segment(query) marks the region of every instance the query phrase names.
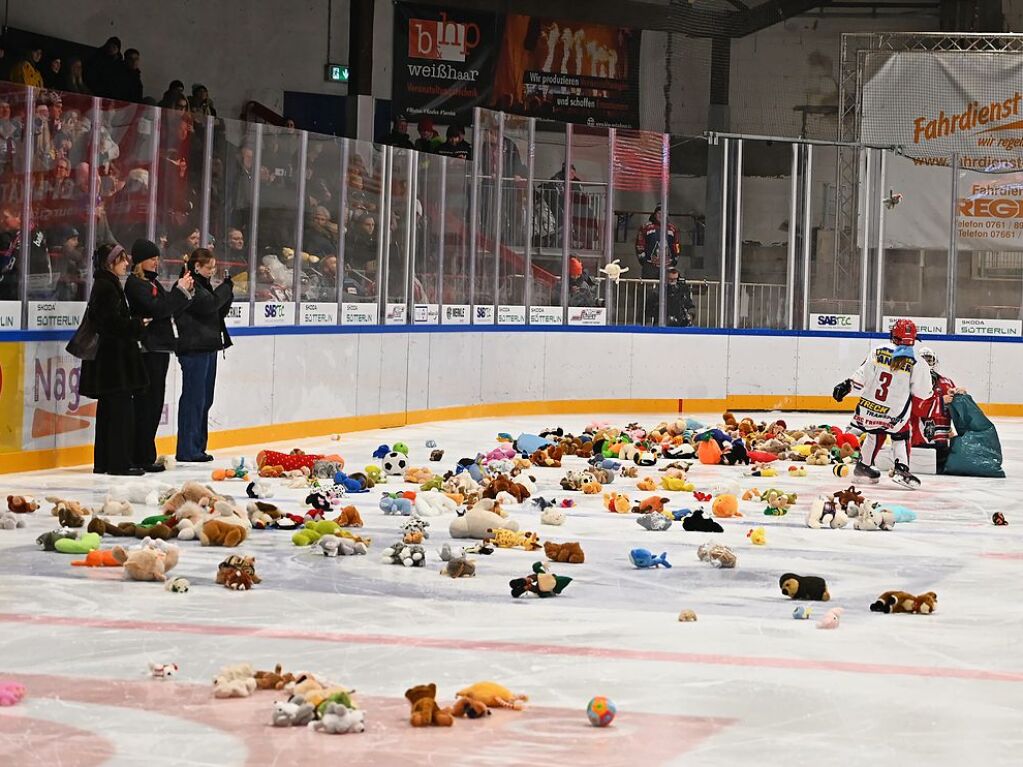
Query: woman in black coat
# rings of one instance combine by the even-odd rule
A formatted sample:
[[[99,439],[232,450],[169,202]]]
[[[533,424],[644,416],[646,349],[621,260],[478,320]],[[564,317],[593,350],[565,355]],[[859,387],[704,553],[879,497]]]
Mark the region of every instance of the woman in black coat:
[[[133,464],[149,472],[161,472],[165,467],[157,459],[155,440],[163,410],[170,354],[177,351],[178,332],[175,320],[185,309],[192,297],[193,279],[190,273],[183,275],[169,292],[160,282],[157,273],[160,251],[156,244],[148,240],[139,239],[132,245],[131,254],[133,270],[127,279],[124,288],[132,314],[152,320],[142,338],[144,350],[143,359],[149,380],[149,386],[134,396],[135,425],[133,447]]]
[[[216,257],[207,248],[198,248],[189,256],[187,268],[194,280],[194,294],[192,300],[177,320],[179,333],[177,357],[182,370],[182,387],[178,409],[177,460],[183,462],[204,462],[214,460],[206,451],[208,439],[208,415],[213,402],[217,369],[217,353],[232,345],[224,320],[233,301],[233,283],[229,275],[214,289],[210,281],[216,270]]]
[[[98,347],[95,360],[83,360],[79,388],[80,395],[98,400],[94,449],[94,473],[139,476],[145,472],[132,466],[132,447],[134,435],[133,395],[148,385],[140,341],[149,320],[132,316],[120,281],[127,273],[130,262],[129,254],[119,245],[106,244],[97,249],[94,259],[94,282],[87,310],[98,334]]]

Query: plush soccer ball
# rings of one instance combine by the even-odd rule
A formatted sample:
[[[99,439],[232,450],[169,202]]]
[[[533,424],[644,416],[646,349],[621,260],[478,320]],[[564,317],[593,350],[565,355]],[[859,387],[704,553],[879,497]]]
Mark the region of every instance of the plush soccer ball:
[[[606,727],[612,723],[616,715],[616,706],[611,700],[603,696],[597,696],[590,700],[587,707],[587,716],[592,726],[599,727]]]
[[[402,475],[409,464],[406,456],[399,452],[391,451],[384,456],[381,465],[384,472],[388,475]]]

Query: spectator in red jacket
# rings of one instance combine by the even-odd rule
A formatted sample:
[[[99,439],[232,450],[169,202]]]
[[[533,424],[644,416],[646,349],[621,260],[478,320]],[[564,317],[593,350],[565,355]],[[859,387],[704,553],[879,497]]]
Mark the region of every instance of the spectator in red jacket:
[[[660,279],[660,238],[662,210],[659,204],[650,216],[647,224],[639,229],[635,244],[636,254],[641,266],[641,278],[646,279]],[[676,266],[680,253],[680,240],[678,228],[669,221],[666,227],[666,241],[668,256],[667,266]]]

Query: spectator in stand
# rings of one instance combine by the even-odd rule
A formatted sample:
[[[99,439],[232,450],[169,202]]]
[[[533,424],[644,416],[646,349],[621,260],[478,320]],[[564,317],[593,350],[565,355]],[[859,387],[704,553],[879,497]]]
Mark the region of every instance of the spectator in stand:
[[[696,307],[689,286],[676,267],[670,266],[666,271],[665,293],[666,297],[666,326],[673,327],[688,327],[692,325],[692,314]],[[657,325],[659,318],[659,304],[660,296],[659,285],[651,285],[648,291],[647,306],[647,319],[650,325]]]
[[[142,337],[143,352],[142,357],[149,381],[149,385],[134,396],[134,437],[131,463],[147,472],[162,472],[165,467],[157,462],[155,440],[163,410],[170,355],[177,351],[178,334],[175,319],[185,310],[191,299],[194,283],[192,275],[187,270],[170,291],[165,290],[158,277],[159,249],[155,243],[145,239],[137,239],[131,249],[133,269],[125,284],[124,290],[133,316],[147,318],[151,320]]]
[[[42,46],[34,46],[27,50],[24,56],[12,66],[9,76],[11,82],[17,83],[37,88],[44,88],[43,76],[39,68],[43,53]]]
[[[124,64],[121,54],[121,40],[117,37],[110,37],[94,54],[85,70],[85,77],[87,85],[96,96],[112,99],[122,99]]]
[[[463,160],[471,160],[472,154],[472,147],[464,139],[464,129],[459,124],[453,124],[448,126],[446,135],[448,140],[437,148],[436,153],[443,156],[452,157]]]
[[[20,265],[20,217],[16,211],[14,205],[8,205],[0,209],[0,301],[20,301],[19,281],[21,272]]]
[[[58,258],[60,265],[59,275],[56,287],[55,301],[80,301],[85,299],[84,293],[85,279],[85,262],[84,253],[80,245],[80,235],[77,229],[66,225],[55,230],[52,236],[52,240],[59,248]]]
[[[94,257],[94,282],[87,310],[98,331],[99,343],[95,360],[82,360],[79,390],[83,396],[98,399],[94,451],[94,473],[103,473],[119,476],[141,476],[145,471],[132,466],[132,451],[134,436],[134,395],[147,386],[148,380],[139,343],[150,320],[132,315],[120,281],[128,272],[131,261],[129,254],[119,245],[106,244],[99,247]]]
[[[192,95],[189,100],[190,108],[194,118],[203,120],[208,116],[216,117],[217,113],[215,109],[207,88],[201,84],[197,83],[192,85]]]
[[[42,74],[45,87],[49,89],[58,90],[62,89],[65,77],[62,68],[62,59],[59,55],[50,58],[43,70]]]
[[[199,248],[201,236],[198,228],[193,228],[185,230],[183,238],[169,246],[168,256],[171,260],[178,261],[176,260],[188,261],[191,254]]]
[[[157,105],[163,108],[171,108],[177,103],[178,99],[184,97],[184,85],[180,80],[172,80]]]
[[[12,110],[9,102],[5,99],[0,99],[0,177],[6,176],[17,171],[18,149],[21,143],[23,132],[23,125],[20,118],[12,116]]]
[[[229,275],[214,289],[211,283],[217,264],[214,254],[207,249],[199,248],[189,256],[187,267],[194,280],[194,296],[178,322],[179,334],[177,354],[182,371],[182,384],[178,407],[177,460],[183,462],[206,462],[214,460],[206,451],[208,440],[208,418],[214,397],[217,369],[217,353],[233,345],[224,322],[233,300],[233,283]]]
[[[225,266],[245,269],[248,262],[248,256],[245,242],[244,233],[240,229],[232,227],[228,229],[226,240],[225,257]]]
[[[144,90],[141,78],[140,61],[140,54],[137,49],[131,48],[126,51],[124,55],[124,63],[125,67],[123,72],[124,82],[124,93],[126,100],[138,103],[142,102],[144,94]]]
[[[371,264],[375,264],[377,257],[377,230],[375,217],[369,213],[364,213],[355,220],[346,235],[346,262],[356,269],[369,269]]]
[[[87,86],[84,79],[84,67],[82,61],[79,57],[73,57],[68,60],[65,73],[61,85],[59,89],[71,93],[76,93],[86,95],[91,95],[91,91]]]
[[[379,139],[377,143],[405,149],[414,149],[415,147],[409,135],[407,119],[402,114],[393,119],[391,132]]]
[[[658,204],[650,216],[648,222],[638,230],[635,245],[636,254],[641,266],[641,275],[642,279],[660,280],[660,239],[662,208]],[[680,239],[677,227],[669,221],[666,227],[666,242],[668,254],[668,266],[676,267],[680,252]]]
[[[134,168],[129,173],[124,187],[110,197],[106,204],[107,218],[110,228],[119,243],[134,242],[146,236],[149,201],[149,171],[144,168]]]
[[[569,265],[569,293],[568,302],[569,306],[593,307],[598,306],[597,285],[584,268],[582,263],[577,257],[571,257]]]
[[[331,222],[329,211],[323,206],[317,206],[311,210],[303,237],[303,251],[315,256],[322,257],[337,253],[338,231],[337,225]]]
[[[238,151],[237,161],[229,166],[227,180],[228,184],[227,201],[229,213],[229,219],[226,223],[230,226],[244,230],[249,226],[252,207],[252,201],[254,162],[254,149],[249,146],[242,146]]]
[[[414,144],[414,148],[419,152],[433,153],[441,143],[439,135],[435,128],[433,120],[427,117],[420,118],[417,128],[419,137]]]

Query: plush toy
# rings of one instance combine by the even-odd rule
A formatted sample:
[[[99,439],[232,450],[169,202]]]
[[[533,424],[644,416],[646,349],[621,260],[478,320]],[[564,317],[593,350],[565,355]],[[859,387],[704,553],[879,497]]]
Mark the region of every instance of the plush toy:
[[[681,611],[678,617],[678,622],[696,622],[698,619],[696,613],[690,609],[685,610]]]
[[[17,514],[31,513],[35,511],[39,508],[39,504],[34,501],[31,497],[16,495],[7,495],[8,511]]]
[[[713,519],[705,517],[705,513],[703,509],[697,509],[683,519],[683,529],[689,531],[715,533],[723,533],[723,527]]]
[[[545,542],[544,549],[547,558],[552,561],[560,563],[581,564],[584,562],[585,558],[583,550],[578,542],[569,542],[563,543]]]
[[[865,502],[864,496],[857,490],[855,486],[850,486],[844,490],[835,492],[832,496],[837,504],[844,510],[848,511],[850,504],[861,505]]]
[[[630,513],[631,507],[630,501],[627,495],[622,493],[613,492],[609,493],[604,493],[603,498],[605,507],[608,511],[621,514],[625,514]]]
[[[802,605],[800,605],[793,609],[792,618],[796,620],[810,620],[812,613],[812,609]]]
[[[841,506],[833,500],[824,496],[820,496],[813,501],[808,512],[806,523],[809,528],[818,529],[825,527],[835,529],[843,528],[848,522],[848,516]]]
[[[212,473],[211,477],[213,481],[221,481],[237,479],[239,480],[248,481],[248,467],[246,466],[244,457],[231,458],[231,467],[224,469],[215,469]]]
[[[558,526],[564,524],[567,514],[559,507],[550,506],[544,509],[540,515],[540,524]]]
[[[422,545],[408,544],[398,542],[385,549],[382,553],[383,561],[389,564],[402,565],[406,567],[421,567],[425,566],[425,550]]]
[[[65,539],[74,539],[78,536],[73,530],[66,528],[61,528],[47,532],[41,535],[36,538],[36,543],[39,548],[44,551],[56,551],[55,545],[57,541]]]
[[[763,527],[751,528],[747,533],[747,537],[753,545],[766,545],[766,534]]]
[[[816,576],[801,576],[790,573],[786,573],[779,577],[779,585],[783,594],[793,599],[816,601],[829,601],[830,597],[825,580]]]
[[[178,665],[173,663],[167,664],[157,664],[150,662],[148,665],[150,678],[164,680],[170,679],[177,675],[179,671]]]
[[[275,451],[263,450],[258,453],[256,459],[256,466],[260,470],[267,466],[280,467],[283,472],[298,470],[305,470],[310,476],[315,462],[324,460],[337,462],[341,469],[344,465],[344,459],[337,455],[306,454],[297,450],[290,453],[283,453]]]
[[[443,493],[438,489],[417,493],[414,502],[414,506],[417,514],[430,517],[456,513],[458,506],[450,497]]]
[[[668,562],[666,552],[656,557],[648,550],[640,548],[634,548],[629,553],[629,558],[634,567],[641,569],[654,568],[658,568],[662,565],[667,568],[672,568],[671,564]]]
[[[936,610],[937,596],[935,592],[929,592],[916,596],[906,592],[896,591],[889,591],[883,593],[870,607],[871,612],[894,613],[931,614]]]
[[[722,518],[739,517],[743,516],[739,509],[739,502],[737,496],[733,494],[723,494],[715,497],[712,503],[712,512],[714,517]]]
[[[315,708],[306,702],[301,695],[294,695],[287,701],[275,701],[271,714],[271,725],[278,727],[305,726],[312,723],[315,717]]]
[[[92,533],[86,533],[77,538],[70,538],[66,537],[56,539],[53,543],[53,549],[59,553],[70,554],[79,554],[84,555],[93,550],[99,548],[101,542],[101,538],[98,534]]]
[[[348,505],[341,509],[339,515],[333,521],[341,527],[363,527],[364,523],[356,507],[352,505]]]
[[[412,512],[412,503],[410,499],[385,495],[380,499],[379,506],[385,515],[410,515]]]
[[[413,514],[402,522],[399,526],[403,534],[403,542],[410,544],[418,544],[429,538],[429,522],[421,517],[417,514]]]
[[[19,516],[9,511],[0,512],[0,530],[13,530],[19,528],[25,527],[25,521]]]
[[[199,534],[200,543],[204,546],[236,547],[247,538],[247,528],[219,518],[209,520],[203,524]]]
[[[142,547],[128,551],[119,546],[113,548],[112,553],[114,558],[123,565],[126,578],[139,581],[166,581],[166,575],[178,562],[178,550],[177,546],[167,544],[162,541],[153,541],[149,539],[143,541]]]
[[[857,530],[874,531],[878,530],[889,531],[896,525],[894,512],[876,503],[867,502],[857,509],[853,526]]]
[[[1007,526],[1008,524],[1003,512],[994,512],[992,515],[992,523],[996,526]]]
[[[252,667],[247,664],[239,664],[235,666],[224,667],[214,679],[213,693],[215,698],[225,699],[237,697],[242,698],[251,696],[258,688]]]
[[[16,682],[5,680],[0,680],[0,707],[13,706],[22,700],[25,694],[26,690],[24,686]]]
[[[513,531],[499,528],[488,531],[488,536],[487,540],[493,543],[497,548],[521,548],[527,551],[532,551],[540,548],[541,546],[537,533],[527,531],[523,532]]]
[[[411,705],[410,724],[414,727],[439,726],[451,726],[454,722],[449,709],[441,709],[436,702],[436,686],[433,682],[427,685],[419,685],[406,690],[405,696]]]
[[[534,562],[532,569],[532,574],[524,578],[519,578],[509,581],[512,597],[516,598],[531,592],[541,598],[546,598],[560,595],[573,579],[569,577],[556,575],[548,571],[542,562]]]
[[[476,683],[455,693],[458,699],[475,701],[489,708],[504,708],[516,710],[523,710],[525,701],[528,701],[528,696],[520,694],[514,694],[507,688],[495,682],[489,681]]]
[[[768,516],[782,516],[786,515],[791,505],[795,503],[797,496],[793,493],[787,493],[774,489],[770,489],[761,494],[761,500],[767,503],[763,513]]]
[[[721,447],[715,439],[709,437],[698,442],[697,456],[701,464],[710,465],[716,465],[721,463],[722,454]]]
[[[661,486],[664,490],[676,492],[692,492],[694,488],[693,484],[684,478],[678,478],[666,475],[661,478]]]
[[[452,538],[474,538],[480,540],[488,538],[492,530],[503,529],[517,532],[519,528],[517,521],[501,517],[499,504],[490,499],[481,499],[469,510],[452,520],[449,527],[449,532]]]
[[[839,606],[828,611],[822,620],[817,623],[817,628],[829,630],[837,629],[839,626],[841,616],[844,611]]]
[[[119,559],[112,549],[108,550],[98,549],[87,553],[84,560],[76,560],[71,562],[71,566],[88,567],[119,567],[123,565],[123,561]]]
[[[650,512],[639,516],[635,519],[640,526],[649,531],[665,531],[671,527],[673,520],[664,514],[656,512]]]
[[[172,593],[187,593],[190,588],[190,583],[186,578],[178,577],[173,579],[165,581],[165,590]]]
[[[364,721],[365,713],[361,710],[349,708],[343,704],[330,702],[323,710],[319,720],[309,722],[308,726],[311,730],[333,734],[361,733],[365,731],[365,725]]]
[[[716,568],[727,569],[735,568],[737,561],[736,555],[728,548],[722,545],[706,543],[698,547],[697,554],[699,561],[707,562]]]
[[[219,564],[215,580],[218,585],[225,585],[233,571],[240,570],[247,574],[252,583],[257,584],[262,582],[255,570],[255,556],[230,555]]]
[[[85,507],[78,501],[51,496],[47,496],[46,500],[54,505],[51,511],[51,515],[57,517],[59,522],[62,527],[81,527],[84,523],[84,518],[92,513],[89,508]],[[128,508],[131,508],[129,503]]]

